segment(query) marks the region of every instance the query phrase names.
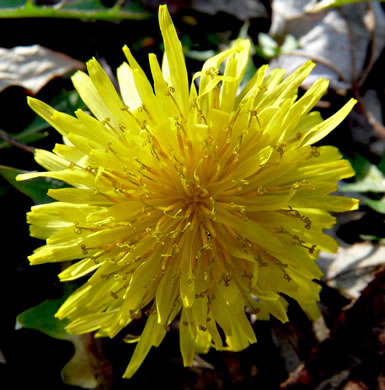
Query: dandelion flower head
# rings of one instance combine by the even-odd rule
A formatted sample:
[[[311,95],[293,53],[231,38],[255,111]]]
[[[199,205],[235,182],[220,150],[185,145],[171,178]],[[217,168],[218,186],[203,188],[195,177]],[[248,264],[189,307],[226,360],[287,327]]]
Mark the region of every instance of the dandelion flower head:
[[[68,332],[77,334],[95,331],[97,336],[113,337],[139,316],[146,316],[146,323],[124,376],[129,377],[135,373],[152,347],[160,345],[174,319],[179,319],[180,348],[185,366],[192,365],[194,354],[207,352],[211,348],[238,351],[257,341],[248,316],[255,315],[257,319],[268,319],[271,315],[284,322],[288,320],[286,296],[293,298],[312,319],[318,316],[319,285],[313,281],[322,275],[315,261],[320,250],[337,251],[337,242],[322,231],[336,223],[331,213],[357,209],[357,200],[330,194],[336,191],[338,181],[355,173],[334,146],[313,146],[336,127],[350,112],[356,101],[352,100],[326,121],[313,108],[327,90],[328,82],[321,78],[298,100],[298,89],[315,64],[307,62],[286,78],[284,70],[262,66],[244,87],[240,88],[249,57],[250,41],[237,39],[230,48],[207,60],[189,84],[182,48],[166,6],[159,8],[159,21],[166,51],[161,66],[154,54],[149,54],[152,84],[126,46],[123,50],[128,60],[117,71],[121,97],[95,58],[87,63],[88,75],[80,71],[73,76],[73,84],[93,115],[78,109],[75,117],[57,111],[40,101],[29,97],[29,105],[64,136],[64,143],[56,145],[53,151],[37,150],[34,157],[47,171],[20,175],[19,180],[43,176],[63,180],[70,187],[47,192],[56,202],[31,207],[28,217],[32,236],[46,240],[46,244],[29,256],[30,264],[69,261],[70,265],[59,274],[61,282],[88,276],[88,280],[68,298],[57,313],[57,318],[69,318]]]

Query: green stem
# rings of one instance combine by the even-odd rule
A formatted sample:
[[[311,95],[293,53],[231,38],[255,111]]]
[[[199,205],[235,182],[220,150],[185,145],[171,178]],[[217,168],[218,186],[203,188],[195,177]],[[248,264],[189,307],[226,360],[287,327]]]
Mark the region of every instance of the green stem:
[[[19,142],[12,137],[8,135],[5,131],[1,130],[0,131],[0,139],[18,148],[27,152],[33,153],[35,152],[35,148],[24,144],[20,142]]]
[[[139,20],[151,17],[151,14],[145,11],[130,11],[122,9],[119,3],[115,6],[111,8],[91,9],[87,10],[63,8],[52,6],[36,6],[29,0],[27,1],[24,6],[20,6],[15,8],[0,8],[0,18],[44,18],[48,17],[53,18],[68,18],[88,20],[100,20],[113,21],[125,19],[130,19]]]

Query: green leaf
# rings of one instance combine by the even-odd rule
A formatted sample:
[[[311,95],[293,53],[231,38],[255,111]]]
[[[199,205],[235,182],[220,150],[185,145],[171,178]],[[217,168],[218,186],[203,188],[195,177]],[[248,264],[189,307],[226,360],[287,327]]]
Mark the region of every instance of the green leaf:
[[[67,339],[69,336],[65,329],[69,322],[67,319],[60,320],[55,317],[55,314],[68,296],[67,294],[61,298],[51,300],[47,300],[19,314],[16,319],[21,326],[25,328],[37,330],[51,337],[59,339]]]
[[[13,134],[7,133],[10,137],[19,142],[24,144],[28,144],[38,140],[47,136],[49,134],[45,130],[51,126],[40,117],[36,117],[27,128],[26,128],[21,132],[17,134]],[[0,149],[9,148],[13,146],[6,141],[2,141],[0,144]]]
[[[385,198],[384,198],[380,200],[375,200],[365,197],[363,199],[366,204],[371,208],[379,213],[384,214],[385,214]]]
[[[50,105],[59,111],[64,112],[71,115],[78,109],[85,106],[76,90],[72,90],[68,91],[63,89],[58,95],[54,97],[50,103]]]
[[[380,171],[385,174],[385,152],[382,156],[381,160],[377,166]]]
[[[284,40],[282,44],[278,44],[278,42],[274,40],[271,36],[265,33],[258,33],[258,45],[256,45],[256,54],[266,59],[271,59],[285,53],[290,53],[295,50],[299,47],[299,43],[294,36],[290,34],[286,35]]]
[[[2,0],[0,7],[0,18],[34,18],[38,17],[69,18],[88,20],[101,20],[116,21],[126,19],[144,19],[153,16],[143,9],[139,1],[131,2],[125,5],[121,5],[121,2],[117,1],[114,7],[109,8],[104,6],[100,0],[82,0],[62,1],[51,6],[45,5],[41,6],[35,5],[32,0]]]
[[[111,364],[104,356],[99,344],[94,339],[93,334],[83,334],[81,335],[70,335],[69,340],[74,344],[75,353],[71,359],[62,370],[62,378],[64,383],[69,385],[81,387],[87,389],[112,389],[111,379],[112,380],[111,374],[112,370]]]
[[[385,177],[383,173],[374,165],[370,165],[366,172],[361,179],[357,180],[355,183],[351,183],[341,186],[340,191],[345,192],[385,192]]]
[[[89,389],[111,389],[111,364],[103,355],[99,345],[95,342],[92,334],[76,335],[72,335],[66,332],[65,328],[70,322],[68,319],[60,320],[55,317],[56,312],[73,291],[76,288],[74,283],[66,283],[63,296],[57,299],[49,299],[19,314],[16,319],[19,326],[24,328],[37,330],[53,338],[72,342],[74,346],[74,354],[62,370],[62,378],[64,383]]]
[[[316,4],[309,9],[305,10],[308,12],[319,12],[329,8],[339,7],[350,4],[359,3],[366,3],[369,1],[367,0],[322,0]],[[385,0],[378,0],[381,2],[385,1]]]
[[[280,47],[280,54],[289,53],[299,48],[299,43],[295,37],[293,35],[289,34],[287,36],[286,34],[284,41]]]
[[[372,164],[367,160],[356,152],[353,157],[346,156],[346,157],[350,162],[351,163],[353,168],[356,173],[355,177],[357,182],[357,180],[361,180],[367,173],[369,169]]]
[[[5,194],[9,190],[10,186],[9,187],[8,183],[1,181],[0,184],[0,197]]]
[[[194,50],[190,50],[185,52],[185,56],[194,60],[201,61],[205,61],[216,54],[214,50],[206,50],[202,51]]]
[[[49,178],[37,178],[24,181],[16,181],[16,177],[20,174],[27,173],[29,172],[10,167],[0,165],[0,175],[10,184],[15,188],[32,199],[35,204],[39,204],[48,203],[54,200],[46,194],[50,188],[64,188],[69,185],[61,181]]]
[[[383,237],[379,237],[375,235],[367,235],[361,234],[360,237],[362,240],[369,241],[377,241],[375,242],[379,244],[383,244],[385,243],[385,239]]]
[[[27,1],[25,0],[1,0],[1,8],[13,8],[20,7],[25,5]]]
[[[39,116],[36,116],[34,120],[21,132],[16,134],[7,134],[15,140],[24,144],[28,144],[38,140],[47,136],[48,134],[47,130],[51,127],[46,121]],[[84,105],[78,94],[75,90],[68,91],[62,90],[50,103],[50,105],[59,111],[67,113],[71,115],[79,108],[82,108]],[[0,142],[0,149],[13,147],[7,142]]]
[[[270,59],[276,57],[279,53],[279,47],[277,42],[269,35],[265,33],[259,33],[258,36],[258,41],[259,45],[258,46],[264,58],[266,58]]]

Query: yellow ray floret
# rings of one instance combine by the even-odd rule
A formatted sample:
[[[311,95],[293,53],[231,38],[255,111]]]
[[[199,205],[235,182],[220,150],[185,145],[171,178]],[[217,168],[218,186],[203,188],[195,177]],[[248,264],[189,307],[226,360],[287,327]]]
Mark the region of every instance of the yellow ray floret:
[[[53,153],[37,149],[35,158],[47,171],[19,175],[18,181],[43,176],[62,180],[69,184],[68,188],[50,190],[49,194],[57,202],[33,207],[28,216],[32,235],[47,241],[29,257],[31,264],[75,260],[59,276],[63,282],[89,275],[89,280],[58,309],[57,318],[69,318],[68,332],[75,333],[97,331],[97,335],[113,337],[139,316],[147,315],[147,321],[124,377],[131,377],[139,367],[152,346],[159,346],[175,318],[179,318],[180,344],[184,365],[191,366],[195,353],[206,353],[211,348],[238,351],[257,341],[248,317],[252,314],[261,320],[272,316],[287,322],[287,304],[283,294],[295,299],[312,319],[318,316],[319,285],[315,282],[322,274],[315,262],[320,250],[337,251],[337,243],[322,231],[331,227],[335,221],[330,212],[355,210],[359,204],[356,199],[331,195],[337,188],[337,182],[354,174],[353,169],[334,147],[313,145],[340,124],[356,103],[353,99],[327,120],[323,120],[318,112],[312,110],[327,89],[328,81],[320,79],[298,100],[298,89],[315,65],[308,61],[285,79],[283,70],[262,67],[243,89],[239,90],[249,58],[250,41],[238,39],[231,48],[206,61],[189,86],[182,48],[166,7],[159,8],[160,26],[165,45],[165,53],[161,66],[154,54],[149,55],[153,86],[128,49],[123,48],[128,61],[117,70],[122,99],[95,58],[87,63],[88,75],[79,71],[73,78],[74,85],[93,115],[78,110],[75,117],[58,112],[44,103],[32,98],[28,100],[30,106],[62,134],[67,142],[55,146]]]

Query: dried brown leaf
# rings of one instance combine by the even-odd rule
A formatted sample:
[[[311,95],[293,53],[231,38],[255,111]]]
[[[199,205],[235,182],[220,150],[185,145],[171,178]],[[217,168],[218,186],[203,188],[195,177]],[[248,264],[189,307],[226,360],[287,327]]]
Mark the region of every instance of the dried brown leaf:
[[[84,68],[84,64],[61,53],[53,51],[39,45],[31,46],[20,46],[9,49],[4,48],[0,48],[0,91],[10,86],[21,86],[28,90],[30,93],[35,94],[52,79],[56,77],[61,76],[73,70]]]
[[[65,365],[62,371],[63,382],[70,385],[77,386],[87,389],[108,390],[112,387],[112,370],[110,362],[105,359],[98,341],[94,339],[93,335],[89,334],[84,335],[73,335],[66,338],[74,344],[75,350],[74,354],[70,361]]]
[[[384,47],[385,43],[384,27],[385,23],[385,16],[379,3],[373,2],[369,7],[365,3],[349,5],[337,10],[331,9],[315,14],[306,12],[317,2],[313,0],[274,0],[272,4],[273,13],[270,34],[277,39],[283,39],[284,35],[291,34],[299,41],[300,49],[288,55],[284,53],[272,62],[272,66],[285,68],[289,73],[303,63],[310,59],[315,61],[318,65],[303,84],[306,88],[313,84],[315,80],[321,77],[329,79],[331,83],[331,87],[337,90],[343,90],[350,89],[354,83],[358,82],[364,71],[367,53],[374,40],[376,46],[371,48],[372,52],[371,62],[375,61]]]
[[[322,253],[318,261],[318,263],[323,271],[325,280],[330,287],[336,288],[345,296],[349,298],[358,298],[362,290],[373,280],[375,272],[378,268],[385,265],[385,246],[374,244],[370,242],[362,242],[348,246],[342,242],[337,254]]]

